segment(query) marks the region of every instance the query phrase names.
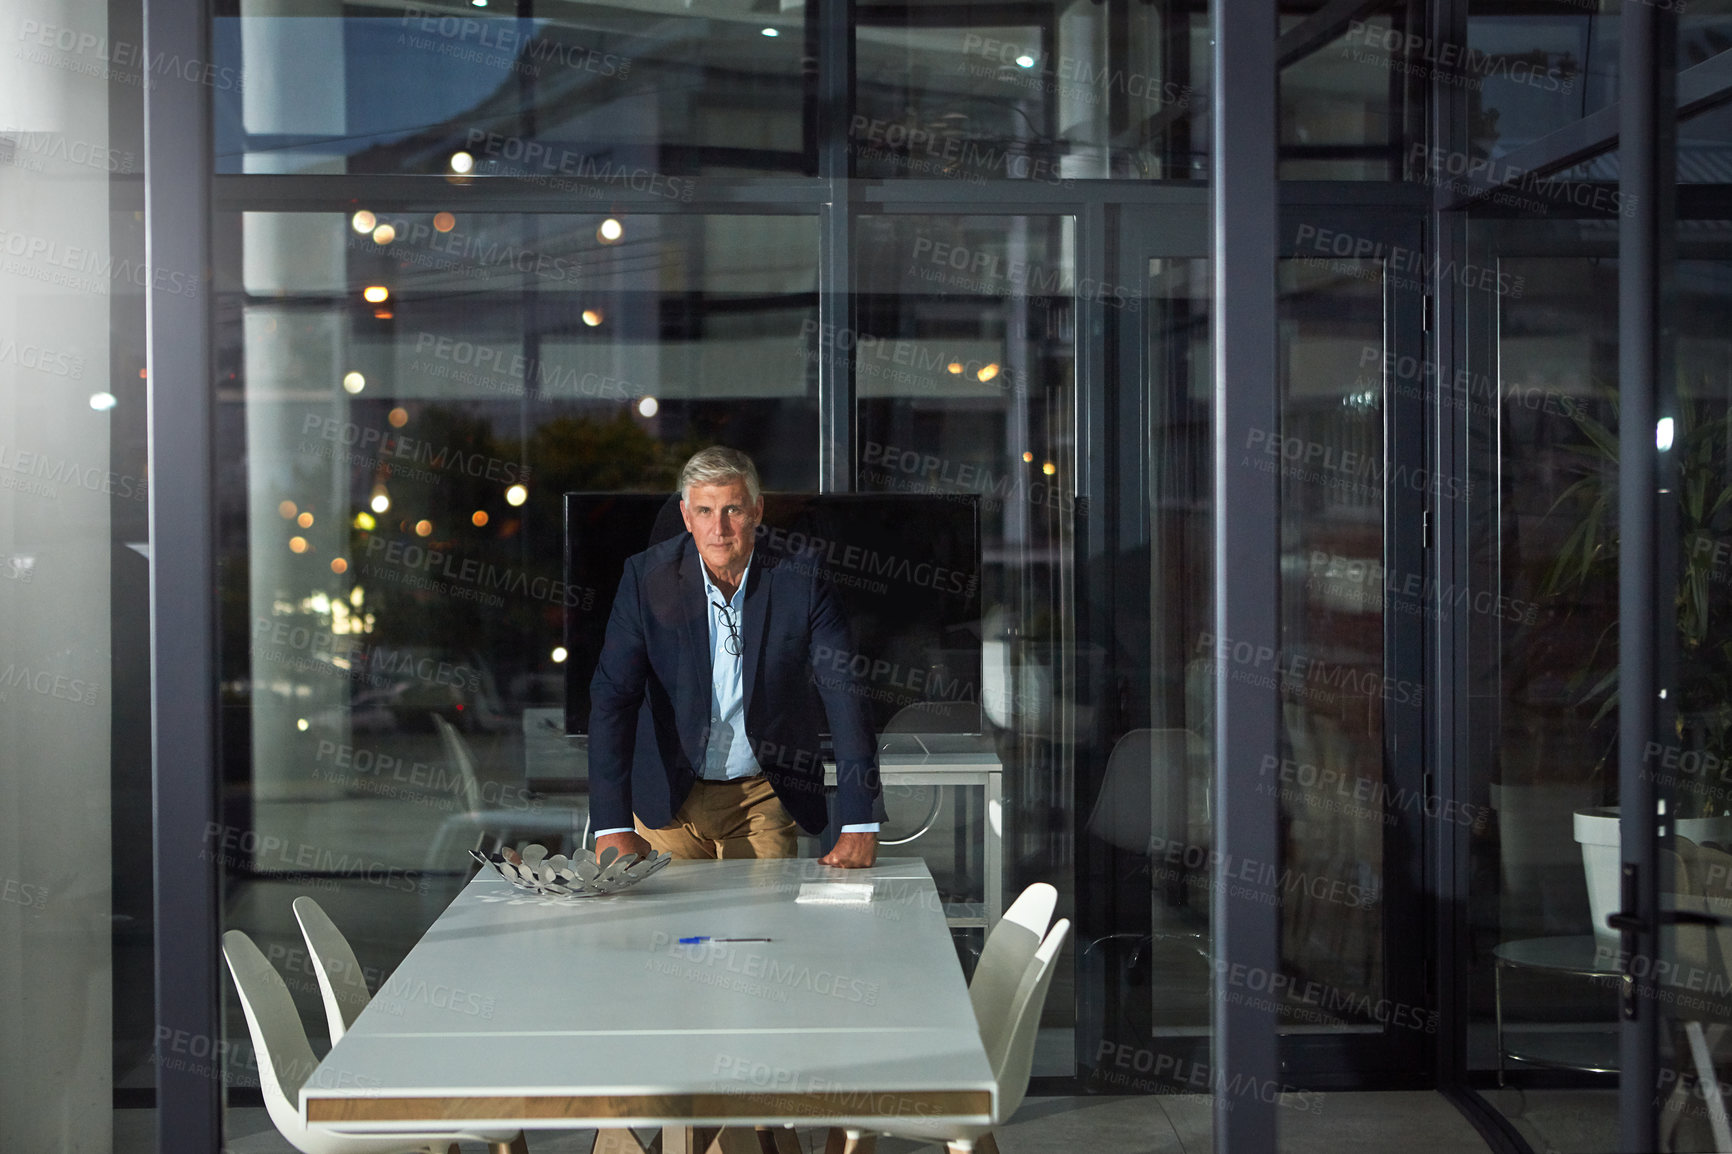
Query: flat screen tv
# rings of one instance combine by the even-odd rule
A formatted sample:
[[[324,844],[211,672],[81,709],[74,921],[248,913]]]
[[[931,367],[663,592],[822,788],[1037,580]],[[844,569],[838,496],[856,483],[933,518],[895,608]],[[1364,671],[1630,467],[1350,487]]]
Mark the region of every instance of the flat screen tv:
[[[981,646],[980,534],[978,500],[974,495],[892,494],[767,494],[758,542],[780,551],[797,553],[831,584],[847,616],[857,652],[851,661],[869,703],[875,731],[882,733],[898,713],[897,731],[980,732]],[[676,495],[572,492],[565,495],[566,579],[570,588],[585,592],[564,610],[566,721],[568,735],[588,734],[590,684],[626,559],[672,535],[685,533]]]

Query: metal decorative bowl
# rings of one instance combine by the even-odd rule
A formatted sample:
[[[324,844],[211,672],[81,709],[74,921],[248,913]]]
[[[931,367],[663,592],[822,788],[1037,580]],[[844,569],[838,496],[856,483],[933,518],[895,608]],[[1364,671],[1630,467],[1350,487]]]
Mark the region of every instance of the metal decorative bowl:
[[[548,897],[569,898],[605,895],[626,889],[653,875],[673,860],[671,854],[663,853],[641,860],[635,852],[620,856],[615,848],[605,849],[598,859],[588,849],[580,849],[575,859],[560,855],[548,856],[545,846],[533,844],[524,847],[520,854],[511,850],[487,854],[474,850],[468,851],[476,861],[491,868],[518,889]]]

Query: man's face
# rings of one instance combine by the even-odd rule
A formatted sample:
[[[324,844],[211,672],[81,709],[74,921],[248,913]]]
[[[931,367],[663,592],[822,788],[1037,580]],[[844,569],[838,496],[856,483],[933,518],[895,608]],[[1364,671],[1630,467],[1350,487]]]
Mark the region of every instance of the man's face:
[[[688,497],[681,500],[681,512],[686,527],[693,537],[701,556],[712,571],[719,574],[742,567],[752,550],[757,526],[762,517],[762,499],[750,502],[743,479],[726,483],[691,486]]]

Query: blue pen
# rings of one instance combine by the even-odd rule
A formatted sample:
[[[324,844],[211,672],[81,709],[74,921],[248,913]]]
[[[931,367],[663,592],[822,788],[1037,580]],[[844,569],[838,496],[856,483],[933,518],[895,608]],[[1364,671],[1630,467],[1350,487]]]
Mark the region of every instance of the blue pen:
[[[712,938],[708,936],[694,936],[679,939],[679,944],[699,944],[707,941],[724,942],[768,942],[773,940],[767,937],[759,938]]]

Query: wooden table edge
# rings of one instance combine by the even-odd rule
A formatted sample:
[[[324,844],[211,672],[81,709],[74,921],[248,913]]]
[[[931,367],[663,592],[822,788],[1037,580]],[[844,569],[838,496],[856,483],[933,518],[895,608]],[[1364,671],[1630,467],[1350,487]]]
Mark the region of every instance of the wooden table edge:
[[[305,1119],[312,1124],[468,1122],[472,1120],[572,1121],[665,1118],[674,1122],[721,1120],[751,1121],[768,1118],[855,1119],[929,1119],[974,1116],[990,1119],[992,1092],[983,1090],[894,1090],[858,1091],[604,1095],[306,1096]]]

